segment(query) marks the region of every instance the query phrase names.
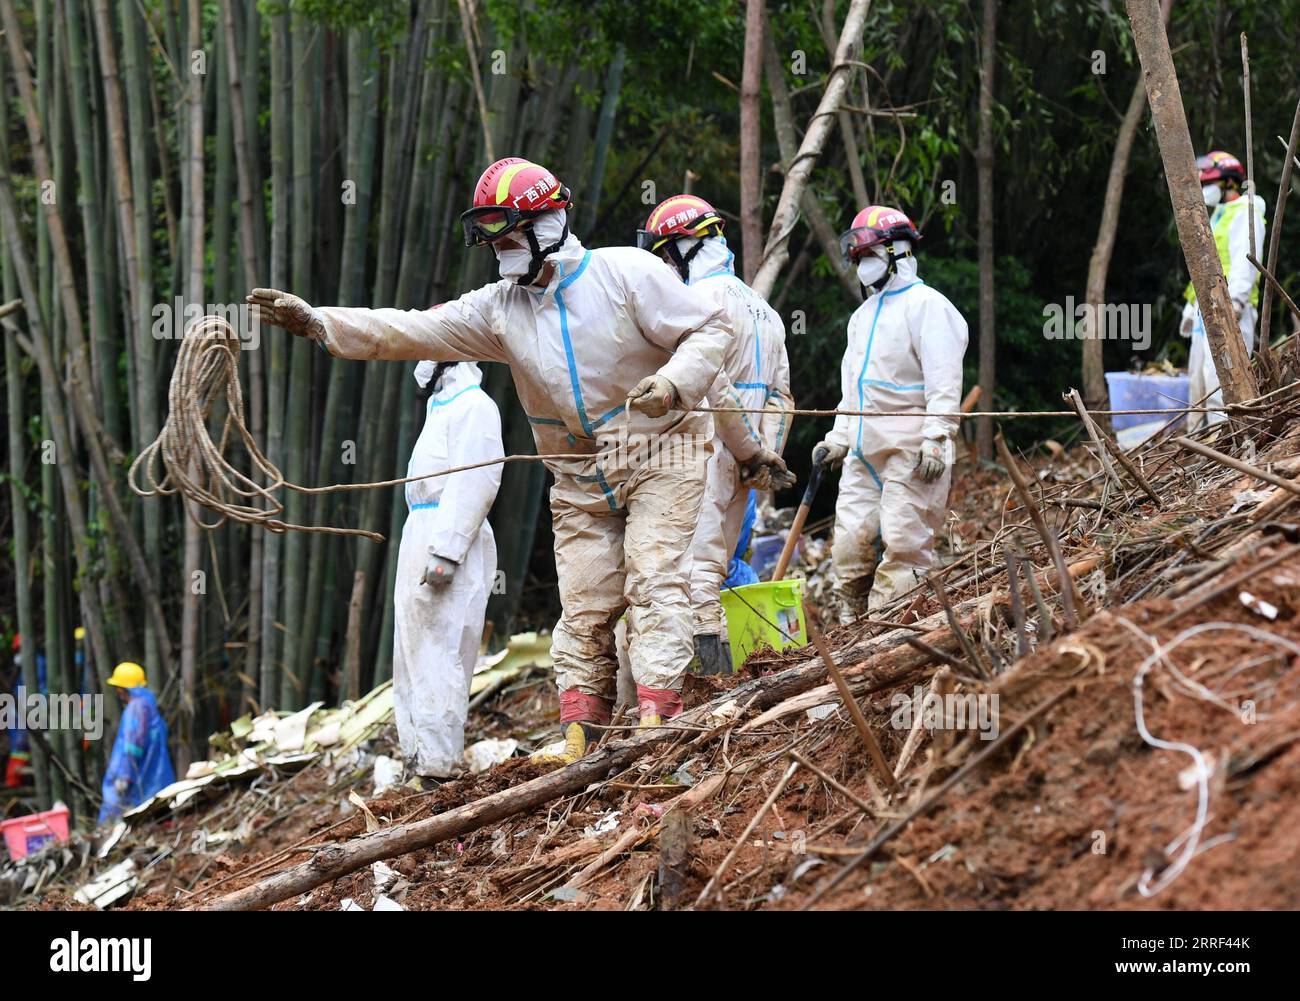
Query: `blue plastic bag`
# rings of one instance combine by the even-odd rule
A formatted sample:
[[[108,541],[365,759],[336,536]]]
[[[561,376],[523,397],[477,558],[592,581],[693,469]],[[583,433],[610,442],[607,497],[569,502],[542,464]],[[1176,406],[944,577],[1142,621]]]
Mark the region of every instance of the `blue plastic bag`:
[[[722,586],[726,588],[732,588],[759,582],[759,577],[751,565],[741,557],[748,550],[753,527],[756,519],[757,497],[757,490],[750,489],[743,521],[736,549],[728,565],[728,575]]]

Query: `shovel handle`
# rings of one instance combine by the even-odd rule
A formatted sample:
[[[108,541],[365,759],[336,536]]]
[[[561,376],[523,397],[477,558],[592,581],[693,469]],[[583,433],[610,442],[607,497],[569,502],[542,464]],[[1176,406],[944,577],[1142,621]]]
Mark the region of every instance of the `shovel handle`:
[[[822,479],[823,469],[822,465],[814,465],[801,502],[798,508],[772,576],[771,581],[779,581],[783,579],[796,545],[800,537],[812,503]]]

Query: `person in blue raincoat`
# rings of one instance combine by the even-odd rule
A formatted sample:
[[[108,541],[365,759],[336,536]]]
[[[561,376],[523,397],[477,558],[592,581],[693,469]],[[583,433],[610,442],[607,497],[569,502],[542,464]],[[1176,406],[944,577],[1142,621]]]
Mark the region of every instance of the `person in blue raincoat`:
[[[119,689],[119,694],[126,702],[102,787],[102,802],[99,823],[115,819],[176,780],[168,749],[168,728],[158,708],[155,696],[147,687],[144,669],[136,663],[124,662],[117,665],[107,683]]]

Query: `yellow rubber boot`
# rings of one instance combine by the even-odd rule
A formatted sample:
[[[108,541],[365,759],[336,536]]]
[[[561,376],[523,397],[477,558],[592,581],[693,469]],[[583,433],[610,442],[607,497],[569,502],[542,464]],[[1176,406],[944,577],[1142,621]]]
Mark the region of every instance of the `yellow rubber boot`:
[[[559,753],[536,752],[529,758],[542,765],[557,768],[572,764],[586,754],[597,738],[597,731],[590,732],[581,722],[570,722],[564,728],[565,748]]]
[[[661,715],[657,714],[641,715],[639,722],[639,728],[644,729],[657,727],[663,725],[663,719]]]

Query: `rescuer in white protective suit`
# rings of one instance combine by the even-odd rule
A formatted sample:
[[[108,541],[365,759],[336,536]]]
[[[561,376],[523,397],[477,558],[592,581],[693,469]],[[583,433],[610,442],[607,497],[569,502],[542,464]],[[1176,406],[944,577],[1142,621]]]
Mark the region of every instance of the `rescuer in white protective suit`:
[[[794,484],[793,475],[776,483],[761,475],[768,468],[758,464],[759,480],[750,475],[750,462],[765,449],[780,455],[788,438],[792,402],[784,326],[777,311],[734,274],[734,256],[722,235],[724,220],[709,203],[693,195],[677,195],[662,202],[651,212],[644,229],[637,232],[638,245],[660,256],[692,287],[722,309],[733,332],[719,374],[707,396],[710,407],[747,407],[752,413],[714,414],[718,441],[709,463],[703,504],[692,544],[691,602],[694,616],[695,648],[701,674],[727,674],[732,668],[723,641],[725,633],[719,593],[740,538],[751,491],[777,489]]]
[[[712,439],[710,416],[687,412],[702,400],[718,373],[730,334],[722,311],[685,287],[659,259],[634,247],[587,251],[567,229],[568,190],[544,167],[509,157],[490,166],[476,185],[474,206],[461,217],[468,245],[492,245],[503,278],[432,310],[317,308],[281,291],[258,289],[248,298],[260,318],[315,340],[336,356],[359,359],[490,360],[509,365],[540,454],[582,454],[590,458],[548,461],[558,586],[564,610],[552,640],[566,746],[547,763],[567,765],[583,755],[611,715],[616,669],[613,625],[627,611],[630,655],[643,725],[656,725],[681,710],[681,684],[692,653],[689,546],[697,522]],[[762,463],[784,474],[781,457],[768,453]]]
[[[1248,356],[1253,352],[1259,290],[1259,273],[1249,261],[1251,213],[1240,189],[1245,180],[1245,170],[1236,158],[1222,151],[1212,151],[1197,160],[1204,199],[1211,214],[1211,228],[1233,309]],[[1209,407],[1222,407],[1223,400],[1218,377],[1193,284],[1188,282],[1180,332],[1191,339],[1189,350],[1189,403]],[[1255,244],[1258,254],[1262,254],[1266,226],[1264,200],[1256,195],[1254,199]],[[1188,425],[1192,431],[1203,423],[1216,424],[1226,419],[1225,413],[1190,413]]]
[[[502,479],[500,463],[404,484],[408,513],[401,535],[396,579],[393,666],[394,706],[400,746],[408,765],[418,776],[447,777],[463,771],[464,728],[468,711],[469,691],[483,632],[486,609],[496,572],[496,550],[493,532],[487,518]],[[406,476],[416,476],[503,457],[500,415],[496,404],[481,387],[482,376],[477,364],[421,361],[414,372],[418,384],[429,391],[423,428],[414,446]]]
[[[932,563],[934,538],[943,523],[950,483],[956,416],[961,400],[963,356],[967,345],[967,323],[947,299],[918,279],[913,247],[921,237],[906,214],[885,206],[870,206],[859,213],[840,242],[847,260],[855,266],[868,297],[851,316],[842,366],[840,410],[910,412],[916,416],[859,417],[837,416],[832,432],[814,448],[813,463],[831,466],[843,463],[832,547],[834,590],[841,622],[848,623],[865,612],[873,612],[918,584]]]

